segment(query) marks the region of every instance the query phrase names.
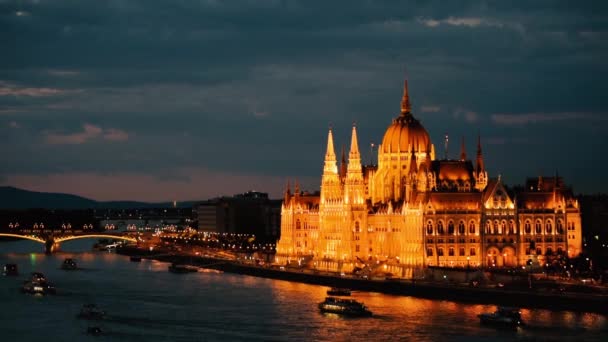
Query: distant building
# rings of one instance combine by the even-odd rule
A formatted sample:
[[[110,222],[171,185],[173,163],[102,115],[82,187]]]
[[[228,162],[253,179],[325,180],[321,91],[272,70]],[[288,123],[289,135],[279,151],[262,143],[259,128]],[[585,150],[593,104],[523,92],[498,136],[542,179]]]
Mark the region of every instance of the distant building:
[[[231,197],[223,197],[211,199],[200,203],[196,206],[196,210],[198,219],[198,231],[224,233],[249,234],[255,235],[258,241],[273,242],[278,239],[280,232],[280,224],[281,200],[275,200],[269,199],[268,194],[254,191],[250,191],[245,193],[236,195]]]
[[[560,177],[541,177],[530,179],[515,192],[503,184],[500,177],[489,178],[484,165],[481,143],[478,139],[475,161],[468,160],[463,141],[459,159],[437,159],[434,146],[427,131],[412,113],[406,81],[399,116],[390,124],[378,149],[378,164],[373,166],[362,166],[356,127],[352,128],[351,145],[347,163],[344,153],[339,168],[334,148],[333,133],[329,131],[319,196],[304,194],[297,187],[293,195],[288,187],[285,192],[281,215],[281,238],[277,245],[276,261],[280,263],[296,262],[320,269],[349,272],[361,269],[376,269],[402,277],[412,277],[414,270],[429,266],[452,267],[514,267],[542,263],[557,255],[577,256],[582,250],[581,219],[578,201]]]

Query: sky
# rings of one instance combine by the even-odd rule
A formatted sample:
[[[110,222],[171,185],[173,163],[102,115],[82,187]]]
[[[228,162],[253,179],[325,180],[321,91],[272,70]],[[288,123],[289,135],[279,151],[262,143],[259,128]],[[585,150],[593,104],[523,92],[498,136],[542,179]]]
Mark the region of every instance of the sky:
[[[469,156],[474,157],[478,133],[481,137],[487,172],[510,185],[523,184],[528,177],[561,175],[576,193],[608,192],[606,152],[608,147],[608,1],[396,1],[132,0],[128,1],[108,0],[0,0],[0,184],[37,191],[66,192],[101,200],[195,200],[256,190],[279,198],[288,180],[312,191],[319,189],[328,128],[333,127],[336,149],[349,148],[351,126],[356,123],[363,161],[370,161],[370,144],[380,142],[392,119],[399,115],[403,81],[407,76],[413,113],[428,131],[440,157],[445,154],[443,136],[449,134],[448,158],[457,158],[463,136]]]

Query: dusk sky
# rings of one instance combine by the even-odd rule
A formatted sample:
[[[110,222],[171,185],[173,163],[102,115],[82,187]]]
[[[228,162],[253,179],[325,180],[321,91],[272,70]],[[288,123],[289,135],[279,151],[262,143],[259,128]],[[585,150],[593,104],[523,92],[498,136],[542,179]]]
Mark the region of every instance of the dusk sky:
[[[351,124],[356,121],[362,156],[368,163],[370,142],[379,143],[391,120],[399,114],[403,80],[407,74],[413,113],[428,131],[440,157],[444,156],[443,135],[450,134],[449,156],[456,159],[463,135],[469,156],[474,158],[478,131],[481,135],[486,166],[490,177],[500,176],[508,185],[522,184],[527,177],[560,174],[576,193],[608,192],[606,152],[608,147],[608,1],[228,1],[214,0],[198,1],[0,0],[0,184],[34,190],[72,193],[100,200],[194,200],[255,190],[279,197],[287,181],[299,180],[302,189],[319,190],[328,126],[333,126],[336,147],[349,149]]]

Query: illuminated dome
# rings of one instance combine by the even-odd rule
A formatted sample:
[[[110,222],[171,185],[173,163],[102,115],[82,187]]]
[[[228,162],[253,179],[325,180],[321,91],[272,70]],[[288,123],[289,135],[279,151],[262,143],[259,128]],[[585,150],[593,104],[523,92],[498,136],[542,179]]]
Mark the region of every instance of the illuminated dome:
[[[385,153],[408,152],[410,148],[418,152],[429,152],[430,144],[430,138],[428,133],[418,120],[414,118],[411,113],[411,109],[407,87],[407,81],[405,81],[404,93],[401,105],[401,112],[400,116],[393,120],[393,123],[388,128],[382,141],[381,152]]]

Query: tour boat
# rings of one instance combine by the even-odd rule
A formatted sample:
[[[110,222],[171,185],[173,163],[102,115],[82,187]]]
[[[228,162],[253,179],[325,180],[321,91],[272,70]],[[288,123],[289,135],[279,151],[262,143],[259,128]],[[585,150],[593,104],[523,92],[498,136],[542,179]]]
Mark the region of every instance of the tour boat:
[[[523,324],[520,311],[516,308],[502,307],[498,307],[496,311],[492,313],[483,313],[478,315],[481,324],[498,326],[503,327],[509,327],[514,328]]]
[[[39,295],[56,294],[56,290],[54,286],[47,282],[25,281],[21,288],[21,292],[30,294]]]
[[[327,291],[327,295],[332,296],[349,296],[351,295],[351,291],[350,289],[340,288],[335,288],[335,287],[328,290]]]
[[[106,314],[105,311],[102,310],[94,304],[85,304],[81,309],[80,313],[76,316],[79,318],[93,320],[99,320],[105,318]]]
[[[319,303],[318,307],[322,313],[332,313],[350,316],[367,317],[372,316],[372,312],[367,309],[365,305],[356,301],[352,299],[344,299],[333,297],[326,297],[325,301]]]
[[[61,269],[66,270],[75,270],[77,269],[77,265],[74,259],[70,258],[66,258],[63,262],[61,266]]]
[[[4,267],[3,271],[3,275],[8,276],[17,276],[18,274],[18,268],[16,264],[5,264]]]

